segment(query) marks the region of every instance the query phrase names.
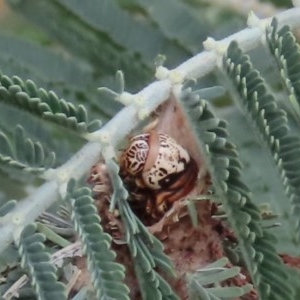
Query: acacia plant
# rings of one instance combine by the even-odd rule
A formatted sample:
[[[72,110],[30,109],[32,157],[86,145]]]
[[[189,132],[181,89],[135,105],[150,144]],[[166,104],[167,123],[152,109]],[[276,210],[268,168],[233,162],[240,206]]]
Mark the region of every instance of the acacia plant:
[[[1,299],[237,299],[290,300],[300,298],[299,288],[300,172],[300,49],[297,43],[297,29],[300,25],[300,8],[278,9],[275,4],[252,1],[253,9],[269,16],[261,19],[251,12],[246,22],[243,7],[217,0],[209,4],[199,0],[128,0],[90,1],[68,0],[8,0],[12,13],[26,18],[18,27],[0,35],[0,241]],[[197,165],[198,177],[192,177],[193,171],[180,177],[186,185],[178,185],[175,195],[191,181],[194,190],[173,203],[159,218],[146,208],[148,194],[142,188],[137,203],[124,177],[120,157],[133,135],[144,132],[145,128],[170,135],[191,154]],[[162,194],[171,192],[160,187]]]

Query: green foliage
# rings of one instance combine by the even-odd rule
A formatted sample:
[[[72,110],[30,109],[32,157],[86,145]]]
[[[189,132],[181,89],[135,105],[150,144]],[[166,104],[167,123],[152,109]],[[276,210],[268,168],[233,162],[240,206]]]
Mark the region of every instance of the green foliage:
[[[98,299],[128,299],[129,289],[123,282],[125,275],[125,268],[121,265],[115,262],[116,255],[115,252],[110,249],[111,245],[111,238],[108,234],[104,233],[100,223],[100,219],[95,206],[94,200],[91,196],[91,190],[85,187],[81,188],[76,188],[75,181],[71,180],[68,185],[68,192],[67,197],[72,205],[72,217],[75,227],[84,246],[83,247],[88,259],[88,268],[91,273],[92,282]]]
[[[67,299],[64,288],[63,284],[57,281],[56,271],[55,267],[51,264],[50,259],[50,255],[45,252],[45,248],[43,244],[45,239],[43,235],[35,232],[36,226],[31,224],[26,226],[23,230],[20,237],[19,246],[19,252],[21,256],[21,263],[22,267],[26,269],[31,279],[31,282],[36,292],[38,299],[42,300],[53,299]]]
[[[66,3],[59,1],[41,1],[37,4],[28,0],[15,2],[11,1],[12,6],[23,14],[28,16],[33,21],[37,23],[45,29],[49,34],[60,42],[72,53],[80,57],[85,59],[94,66],[99,66],[97,71],[99,75],[107,74],[111,75],[115,73],[116,69],[121,69],[128,75],[129,86],[136,87],[137,85],[134,81],[134,73],[139,74],[138,82],[145,83],[150,74],[150,70],[129,51],[124,50],[104,32],[98,30],[90,25],[90,21],[81,18],[76,12],[76,1],[73,6],[71,1]],[[108,10],[106,16],[112,20],[117,21],[114,15]],[[86,11],[85,6],[81,4],[81,11]],[[55,23],[46,21],[55,18]],[[86,47],[86,45],[92,45],[92,47]]]
[[[90,123],[88,122],[88,118],[86,110],[81,104],[77,107],[71,103],[59,98],[53,91],[47,92],[41,88],[39,90],[31,80],[24,82],[17,76],[10,78],[4,75],[0,75],[0,81],[1,85],[0,90],[0,101],[2,101],[9,105],[13,105],[32,113],[47,120],[81,133],[91,132],[99,128],[99,121],[96,120]]]
[[[127,200],[128,194],[119,175],[119,167],[112,159],[106,162],[111,178],[114,191],[112,198],[112,202],[117,204],[118,209],[120,212],[121,218],[126,230],[126,240],[132,256],[136,273],[143,299],[178,299],[178,297],[173,291],[167,282],[156,272],[155,268],[157,267],[169,274],[174,276],[174,270],[171,262],[168,256],[163,251],[163,245],[158,239],[149,233],[149,232],[141,222],[134,214],[131,209]]]
[[[296,226],[298,232],[300,228],[299,211],[299,203],[300,198],[299,189],[299,181],[300,175],[298,158],[300,154],[300,140],[297,136],[293,136],[290,132],[286,115],[284,111],[278,108],[276,101],[273,95],[267,92],[267,88],[263,80],[258,71],[253,68],[247,56],[243,54],[241,50],[235,42],[230,44],[227,55],[224,59],[224,63],[227,73],[237,89],[240,96],[241,103],[245,111],[256,127],[263,141],[267,143],[270,153],[280,172],[286,193],[293,205],[294,212],[298,219]]]
[[[96,131],[100,126],[99,118],[104,122],[112,119],[123,105],[111,100],[123,92],[135,93],[150,83],[154,76],[154,58],[160,53],[167,57],[164,67],[173,68],[200,51],[207,36],[225,36],[241,27],[236,13],[227,11],[196,0],[185,1],[175,0],[156,1],[144,0],[92,0],[88,1],[70,0],[7,0],[13,9],[29,19],[43,32],[42,40],[21,39],[18,28],[13,34],[0,34],[0,68],[5,75],[0,74],[0,184],[6,203],[0,207],[0,237],[7,236],[8,214],[21,203],[11,200],[28,196],[34,189],[24,183],[32,172],[43,176],[45,169],[62,165],[82,146],[88,133]],[[208,104],[187,92],[189,113],[194,119],[194,126],[214,183],[214,192],[223,204],[228,219],[238,240],[237,248],[262,299],[292,299],[291,286],[296,288],[299,277],[285,268],[275,250],[276,243],[272,233],[276,232],[281,244],[299,254],[299,244],[292,240],[295,233],[299,236],[299,138],[290,134],[287,115],[276,101],[281,100],[267,92],[265,83],[249,61],[233,42],[223,63],[237,90],[246,114],[264,142],[262,146],[251,138],[244,145],[241,136],[250,136],[249,130],[232,105],[228,117],[232,138],[247,151],[247,159],[252,168],[241,168],[243,160],[238,157],[237,148],[229,141],[226,122],[215,117]],[[112,180],[114,192],[111,202],[111,210],[118,208],[125,231],[125,241],[128,245],[143,299],[179,299],[164,278],[164,274],[175,275],[174,265],[163,251],[163,244],[155,238],[133,213],[128,202],[128,195],[118,174],[117,163],[109,158],[106,162]],[[87,255],[93,284],[99,298],[102,294],[128,300],[128,289],[123,283],[125,269],[115,262],[115,254],[111,249],[111,237],[104,233],[89,189],[77,188],[70,181],[67,196],[73,204],[71,211],[74,223]],[[289,27],[280,28],[274,19],[266,35],[269,48],[276,61],[292,105],[287,111],[300,120],[299,90],[300,62],[299,48]],[[239,268],[225,268],[223,260],[187,276],[192,299],[216,299],[239,297],[247,293],[249,286],[237,287],[220,287],[221,282],[238,274]],[[54,269],[49,267],[49,259],[42,244],[43,238],[29,226],[22,233],[20,252],[33,280],[35,290],[40,298],[45,288],[45,281],[38,269],[46,270],[51,277],[49,287],[54,292],[56,288]],[[251,193],[247,185],[252,179],[260,181],[252,166],[265,149],[269,151],[279,171],[278,179],[293,206],[294,216],[290,216],[289,203],[282,201],[282,196],[270,189],[281,185],[271,179],[277,176],[262,168],[261,176],[269,179],[268,185]],[[252,202],[268,201],[274,198],[270,205],[279,216],[275,221],[286,219],[291,223],[296,219],[297,229],[282,225],[279,232],[272,229],[265,230],[258,207]],[[0,271],[9,273],[19,262],[10,247],[1,257]],[[62,173],[52,170],[60,192],[64,193],[68,175],[79,168],[74,161]],[[210,75],[198,82],[196,87],[216,85],[215,80]],[[83,289],[74,298],[83,299],[89,297]],[[56,299],[62,299],[62,286],[58,284]],[[92,165],[96,155],[91,154],[84,158]],[[295,283],[289,280],[287,274],[294,274]],[[96,92],[98,86],[103,86],[101,95]],[[253,152],[253,142],[261,152]],[[25,288],[20,293],[20,298],[27,293]],[[219,118],[224,111],[216,109]],[[221,105],[229,102],[223,97]],[[58,211],[58,204],[50,209]],[[0,291],[7,289],[1,283]]]
[[[5,34],[0,34],[0,59],[1,69],[3,73],[10,77],[16,74],[22,78],[30,78],[37,86],[41,86],[46,90],[55,90],[55,93],[71,100],[73,104],[84,104],[89,111],[89,115],[95,118],[100,118],[105,119],[113,115],[119,108],[115,102],[102,100],[100,102],[98,95],[94,92],[99,85],[113,85],[113,78],[107,75],[100,79],[96,77],[92,68],[78,61],[78,58],[63,55],[58,51],[54,51],[33,41],[26,40]]]
[[[24,129],[21,125],[17,125],[15,129],[15,133],[13,139],[6,135],[0,131],[0,164],[13,168],[20,169],[30,172],[36,173],[40,173],[49,168],[52,167],[55,161],[55,156],[54,152],[51,152],[46,155],[46,151],[39,142],[35,142],[25,136]]]
[[[296,118],[300,123],[300,86],[299,82],[300,72],[300,48],[296,41],[295,37],[291,31],[289,26],[286,25],[279,29],[278,26],[278,21],[274,18],[272,21],[271,25],[267,30],[266,35],[270,51],[274,56],[278,66],[282,80],[287,90],[289,95],[289,99],[292,107],[290,111]]]
[[[83,6],[81,1],[78,0],[74,1],[64,1],[63,4],[66,8],[86,22],[97,31],[107,34],[114,43],[125,49],[130,49],[131,52],[139,54],[144,62],[151,66],[153,63],[153,53],[165,52],[173,51],[172,56],[172,61],[176,56],[183,57],[187,54],[184,50],[178,49],[156,28],[150,24],[134,18],[120,7],[116,1],[102,1],[92,0]],[[121,28],[123,30],[115,30]]]
[[[15,246],[11,244],[6,250],[1,253],[0,258],[0,272],[2,273],[6,271],[6,270],[10,268],[14,268],[19,265],[19,263],[18,259],[19,255],[18,251]],[[1,295],[2,293],[3,290],[1,286],[0,293]]]
[[[239,242],[239,246],[244,260],[251,275],[254,285],[257,289],[260,295],[261,299],[292,299],[292,290],[287,281],[288,276],[281,260],[277,254],[274,247],[274,237],[263,229],[262,222],[259,210],[255,204],[251,201],[251,194],[246,185],[242,180],[241,174],[242,172],[241,163],[238,158],[238,153],[234,145],[228,139],[227,125],[223,120],[217,119],[209,108],[206,102],[197,100],[197,98],[187,95],[186,104],[193,120],[198,120],[196,131],[201,139],[202,147],[212,179],[216,195],[221,200],[226,212],[228,220],[234,230]]]
[[[249,292],[252,288],[250,284],[240,287],[222,287],[221,284],[222,281],[228,280],[236,276],[244,276],[240,274],[240,268],[236,267],[229,268],[225,265],[228,263],[228,259],[222,258],[211,264],[199,270],[193,274],[187,274],[188,282],[188,286],[190,294],[190,299],[209,300],[233,299],[244,295]]]
[[[7,33],[1,33],[0,35],[1,69],[3,73],[11,77],[16,74],[22,78],[29,78],[35,82],[38,86],[42,86],[46,89],[55,88],[56,93],[63,86],[66,88],[71,86],[75,89],[76,87],[84,89],[87,85],[93,81],[93,76],[91,70],[79,64],[72,58],[63,56],[58,52],[46,47],[35,41],[14,36]]]
[[[0,218],[7,214],[8,213],[14,208],[16,204],[16,200],[10,200],[0,207]]]

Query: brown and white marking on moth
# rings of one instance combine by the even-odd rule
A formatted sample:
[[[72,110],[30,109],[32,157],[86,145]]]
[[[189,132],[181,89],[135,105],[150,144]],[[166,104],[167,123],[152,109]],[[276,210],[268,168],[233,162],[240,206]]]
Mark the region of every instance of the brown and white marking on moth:
[[[151,132],[138,135],[132,138],[128,147],[123,153],[121,157],[121,176],[126,183],[133,200],[146,200],[146,212],[154,216],[162,214],[171,207],[172,203],[182,198],[190,192],[195,185],[197,179],[198,169],[197,165],[193,158],[189,155],[188,151],[167,134],[161,132],[151,131]]]

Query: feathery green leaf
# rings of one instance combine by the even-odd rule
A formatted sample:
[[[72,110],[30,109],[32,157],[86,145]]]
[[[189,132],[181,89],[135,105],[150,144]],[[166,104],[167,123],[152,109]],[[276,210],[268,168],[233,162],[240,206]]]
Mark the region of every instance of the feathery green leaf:
[[[8,166],[13,168],[25,170],[25,171],[35,173],[40,173],[49,168],[52,167],[55,161],[55,153],[51,152],[47,153],[39,142],[35,142],[25,136],[24,128],[18,124],[15,129],[15,133],[13,138],[11,138],[7,135],[0,131],[0,163]]]
[[[35,86],[34,82],[30,80],[23,82],[19,77],[15,76],[11,78],[4,75],[0,75],[0,101],[5,102],[5,104],[15,106],[34,114],[37,116],[45,119],[80,133],[87,133],[89,128],[95,129],[95,122],[99,122],[97,130],[100,126],[100,122],[96,120],[89,124],[87,113],[83,105],[76,106],[71,103],[59,98],[53,91],[48,92],[41,88],[39,89]]]
[[[298,211],[300,204],[300,191],[299,187],[300,169],[300,141],[299,137],[291,135],[286,115],[283,110],[278,108],[276,101],[273,95],[267,92],[267,88],[259,72],[252,67],[249,57],[243,54],[237,43],[233,42],[229,47],[227,57],[224,58],[224,65],[228,74],[233,82],[234,82],[240,96],[242,106],[256,128],[261,138],[268,146],[271,155],[278,168],[285,189],[285,193],[292,203],[294,213],[297,219],[296,225],[298,238],[300,231],[300,223]]]
[[[226,122],[216,118],[205,101],[201,100],[196,105],[196,98],[191,97],[191,105],[189,105],[189,95],[187,94],[184,101],[188,111],[191,111],[192,118],[203,150],[202,152],[212,179],[214,188],[219,199],[221,199],[229,221],[238,239],[240,249],[255,287],[258,291],[262,299],[270,299],[274,300],[287,299],[292,299],[292,291],[287,280],[288,277],[284,270],[283,264],[276,252],[274,246],[274,238],[263,229],[259,211],[251,199],[251,194],[240,175],[242,171],[237,151],[234,145],[228,139],[228,134],[226,128]],[[271,263],[273,267],[272,272],[280,275],[277,279],[267,274]]]
[[[57,281],[56,269],[51,262],[50,256],[45,250],[43,243],[45,239],[43,235],[35,232],[36,226],[32,224],[25,226],[22,232],[20,237],[19,244],[19,252],[21,256],[21,266],[27,270],[31,279],[31,283],[35,290],[39,300],[67,299],[66,294],[65,288],[63,284]]]
[[[97,294],[98,299],[121,299],[128,300],[129,289],[123,282],[125,275],[125,270],[123,266],[115,262],[116,255],[114,251],[110,249],[111,245],[111,238],[108,234],[104,233],[100,223],[100,219],[92,197],[91,196],[91,190],[86,187],[80,188],[76,188],[75,181],[71,180],[68,185],[67,199],[71,202],[73,208],[71,217],[75,225],[75,228],[79,235],[84,245],[84,251],[88,258],[88,268],[91,273],[92,282]]]
[[[113,199],[115,197],[117,205],[122,221],[126,229],[126,239],[133,258],[133,261],[136,273],[143,299],[178,299],[178,296],[174,293],[169,285],[153,268],[157,267],[174,276],[174,270],[169,257],[163,252],[163,245],[158,239],[149,233],[149,232],[141,222],[134,214],[131,209],[127,200],[128,196],[128,193],[124,187],[121,179],[119,176],[119,167],[111,158],[106,164],[110,174],[114,191]]]
[[[248,284],[240,287],[235,286],[229,287],[222,287],[221,282],[232,278],[236,276],[244,276],[240,274],[240,268],[236,267],[229,268],[225,265],[228,263],[228,259],[222,258],[211,264],[199,270],[193,274],[188,274],[187,276],[190,299],[213,300],[226,299],[230,298],[231,299],[238,297],[244,296],[246,294],[252,289],[252,285]]]
[[[7,202],[1,206],[0,207],[0,218],[4,216],[10,212],[15,206],[17,202],[16,200],[11,200]]]
[[[134,17],[127,11],[121,8],[116,0],[108,0],[103,1],[91,0],[87,3],[77,0],[75,0],[61,2],[65,7],[83,20],[92,27],[99,31],[107,34],[117,44],[131,52],[138,53],[147,64],[152,65],[153,63],[153,53],[163,53],[167,55],[169,51],[173,53],[170,56],[171,64],[187,56],[187,52],[176,47],[174,43],[165,38],[159,30],[150,23]]]
[[[287,90],[289,94],[289,100],[292,108],[291,111],[294,116],[295,116],[297,121],[300,122],[300,48],[296,41],[295,37],[291,31],[289,26],[285,25],[280,30],[278,27],[278,22],[276,18],[274,18],[271,23],[270,27],[267,28],[266,32],[266,36],[270,51],[274,57],[277,63],[283,83]]]

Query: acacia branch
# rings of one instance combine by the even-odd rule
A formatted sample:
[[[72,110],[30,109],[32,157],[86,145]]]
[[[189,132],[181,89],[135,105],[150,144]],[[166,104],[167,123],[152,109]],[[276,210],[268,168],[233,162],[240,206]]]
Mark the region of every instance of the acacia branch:
[[[18,239],[21,231],[24,226],[32,222],[61,196],[65,195],[67,182],[72,178],[78,179],[87,174],[92,166],[96,163],[100,156],[103,146],[109,145],[111,150],[116,147],[118,143],[126,137],[131,130],[139,124],[142,109],[144,116],[155,110],[160,104],[167,100],[171,92],[181,87],[182,81],[178,82],[174,82],[171,77],[158,81],[152,83],[139,92],[136,96],[143,100],[142,108],[133,103],[123,109],[103,127],[92,136],[95,141],[89,142],[68,161],[64,164],[55,170],[46,174],[49,181],[44,184],[29,196],[18,203],[14,209],[0,220],[0,252],[4,250],[14,239]],[[212,49],[200,53],[183,63],[176,68],[170,71],[170,74],[181,74],[182,80],[189,79],[198,79],[211,72],[217,65],[222,55],[218,49]],[[247,28],[224,39],[219,41],[218,44],[223,47],[225,52],[227,47],[232,40],[236,40],[242,49],[247,51],[258,46],[264,36],[264,29],[258,25],[263,24],[269,24],[272,18],[268,18],[260,21],[255,28]],[[287,24],[294,28],[300,26],[300,8],[294,8],[280,13],[276,16],[280,24]]]

